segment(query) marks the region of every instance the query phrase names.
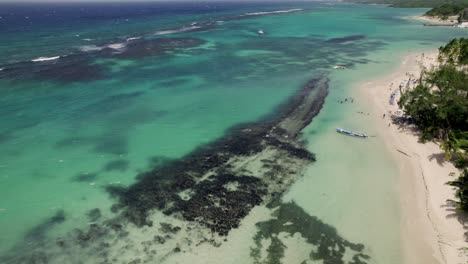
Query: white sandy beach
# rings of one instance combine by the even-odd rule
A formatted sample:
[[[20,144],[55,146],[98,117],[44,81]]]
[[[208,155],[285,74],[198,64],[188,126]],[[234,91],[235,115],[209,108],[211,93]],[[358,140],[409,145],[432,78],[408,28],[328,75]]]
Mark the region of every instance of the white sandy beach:
[[[369,104],[380,134],[399,167],[400,175],[400,181],[399,185],[402,211],[402,246],[406,263],[445,263],[454,264],[468,263],[467,251],[468,245],[464,236],[466,230],[462,224],[461,217],[447,201],[455,198],[455,189],[445,183],[455,178],[449,173],[454,173],[458,176],[460,172],[450,163],[445,161],[443,152],[436,143],[430,142],[425,144],[419,143],[417,133],[412,128],[399,126],[391,123],[390,115],[398,111],[397,101],[399,97],[397,93],[394,105],[390,105],[389,99],[393,91],[397,91],[400,84],[406,84],[410,76],[419,76],[421,66],[429,67],[437,63],[437,51],[424,54],[411,54],[404,57],[399,68],[391,74],[377,80],[370,80],[360,86],[360,92],[367,100]]]

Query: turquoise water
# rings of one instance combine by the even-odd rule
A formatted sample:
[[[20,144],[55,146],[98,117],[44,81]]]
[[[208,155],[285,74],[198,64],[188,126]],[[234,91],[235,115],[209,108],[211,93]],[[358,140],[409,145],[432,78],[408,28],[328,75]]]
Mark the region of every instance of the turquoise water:
[[[398,244],[399,213],[395,183],[396,172],[378,141],[360,145],[331,133],[336,125],[341,124],[352,128],[367,124],[365,119],[356,120],[353,115],[359,107],[335,103],[352,93],[352,83],[374,76],[395,65],[398,56],[406,52],[436,48],[453,37],[467,36],[467,30],[437,27],[422,27],[420,22],[408,20],[405,16],[420,14],[424,10],[394,9],[384,7],[346,4],[289,3],[285,4],[219,4],[182,6],[178,5],[138,4],[109,8],[98,5],[90,5],[81,7],[44,5],[34,6],[9,6],[0,10],[0,32],[4,37],[0,42],[0,117],[0,194],[0,252],[5,252],[25,239],[33,229],[63,209],[67,221],[48,230],[50,238],[87,223],[86,212],[97,207],[106,215],[111,215],[110,208],[114,201],[103,188],[108,185],[127,185],[135,182],[135,176],[166,160],[179,158],[198,147],[224,135],[228,128],[239,123],[255,121],[268,114],[310,79],[326,71],[331,79],[330,92],[322,112],[304,132],[310,150],[317,154],[317,161],[284,198],[293,200],[308,213],[335,227],[344,237],[367,245],[372,259],[379,263],[396,263],[401,254]],[[111,44],[176,38],[183,43],[191,39],[202,40],[199,44],[175,48],[170,46],[163,51],[126,56],[108,55],[96,49]],[[244,17],[246,13],[294,9],[303,9],[296,12]],[[200,24],[200,30],[161,35],[153,34]],[[349,72],[336,72],[329,69],[337,64],[350,66]],[[38,57],[63,56],[57,60],[30,62]],[[266,32],[262,37],[256,33],[260,28]],[[375,172],[379,177],[369,181]],[[134,37],[142,37],[138,40],[126,40]],[[113,53],[117,54],[122,51],[114,48]],[[368,194],[376,199],[365,199]]]

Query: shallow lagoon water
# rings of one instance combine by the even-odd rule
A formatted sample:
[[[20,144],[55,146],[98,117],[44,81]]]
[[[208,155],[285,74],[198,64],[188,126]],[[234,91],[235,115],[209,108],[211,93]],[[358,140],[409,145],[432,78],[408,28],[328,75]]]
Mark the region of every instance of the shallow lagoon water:
[[[399,236],[399,219],[395,169],[378,139],[362,142],[333,133],[336,125],[354,129],[372,130],[365,117],[355,115],[360,110],[358,97],[353,105],[336,103],[352,93],[352,84],[389,69],[400,55],[408,51],[434,49],[454,36],[465,36],[466,32],[456,29],[422,27],[420,23],[401,18],[424,11],[344,4],[300,4],[216,5],[219,11],[201,7],[182,10],[156,6],[143,17],[137,11],[111,16],[95,5],[85,8],[94,15],[78,16],[61,25],[43,25],[27,24],[14,13],[23,14],[26,7],[9,7],[14,15],[4,16],[5,34],[14,38],[0,44],[0,62],[3,75],[13,63],[28,62],[25,69],[34,71],[37,66],[28,61],[41,57],[62,56],[66,54],[91,57],[83,64],[79,63],[76,68],[96,66],[103,75],[84,80],[55,79],[61,70],[52,67],[52,74],[22,75],[17,73],[0,76],[1,111],[0,156],[0,223],[1,229],[0,252],[7,252],[12,246],[22,243],[33,229],[61,210],[65,213],[65,221],[46,230],[51,239],[72,229],[87,224],[86,212],[99,207],[105,215],[112,215],[109,210],[114,201],[103,188],[107,185],[127,185],[134,182],[137,174],[169,159],[177,159],[198,147],[222,136],[229,127],[240,123],[254,121],[275,111],[276,107],[314,76],[327,71],[331,79],[329,96],[321,113],[304,132],[308,148],[317,155],[317,161],[286,195],[284,201],[293,201],[310,215],[337,229],[340,235],[351,241],[364,244],[373,263],[395,263],[400,259]],[[218,19],[227,20],[207,31],[185,32],[164,37],[189,37],[203,40],[204,44],[136,58],[107,58],[91,52],[81,52],[79,46],[122,42],[124,38],[139,36],[149,39],[155,38],[149,33]],[[297,8],[305,10],[286,14],[276,14],[238,19],[225,19],[251,12]],[[234,232],[235,241],[252,241],[252,232],[239,235]],[[340,72],[330,70],[335,63],[349,65],[351,70]],[[42,7],[53,13],[66,14],[67,7]],[[241,248],[238,254],[250,259],[250,253]],[[19,34],[8,30],[15,27],[23,28]],[[267,34],[259,37],[256,32],[262,28]],[[297,245],[305,245],[297,237]],[[148,6],[134,9],[147,10]]]

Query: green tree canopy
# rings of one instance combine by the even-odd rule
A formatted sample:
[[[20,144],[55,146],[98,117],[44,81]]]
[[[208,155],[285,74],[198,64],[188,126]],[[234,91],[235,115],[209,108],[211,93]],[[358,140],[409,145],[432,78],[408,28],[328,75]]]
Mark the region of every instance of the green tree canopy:
[[[468,177],[466,169],[468,165],[468,159],[467,155],[468,149],[468,39],[460,38],[462,39],[455,39],[439,49],[439,56],[440,66],[434,69],[424,70],[418,83],[415,88],[404,91],[398,103],[403,110],[406,117],[414,121],[422,133],[422,140],[425,141],[435,139],[439,140],[446,154],[447,159],[454,161],[456,166],[465,170],[458,180],[452,182],[449,184],[459,188],[457,193],[459,208],[468,212]]]

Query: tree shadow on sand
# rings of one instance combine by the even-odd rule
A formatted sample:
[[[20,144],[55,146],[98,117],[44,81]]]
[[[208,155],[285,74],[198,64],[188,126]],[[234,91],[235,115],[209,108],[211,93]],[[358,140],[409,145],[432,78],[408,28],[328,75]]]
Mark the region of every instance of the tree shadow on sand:
[[[441,205],[441,208],[445,208],[445,209],[447,213],[446,217],[447,219],[451,219],[456,218],[459,223],[463,226],[464,232],[464,237],[466,242],[468,242],[468,213],[467,213],[463,211],[458,208],[458,204],[455,200],[448,199],[444,205]]]
[[[396,115],[391,115],[390,118],[391,118],[391,122],[392,124],[397,126],[397,127],[400,132],[404,132],[417,137],[419,138],[421,137],[421,133],[419,129],[414,125],[414,123],[411,118],[407,118]],[[424,142],[418,141],[422,144]]]
[[[429,161],[431,161],[436,160],[438,164],[442,166],[447,163],[447,161],[445,153],[441,152],[442,153],[434,153],[428,156]]]

